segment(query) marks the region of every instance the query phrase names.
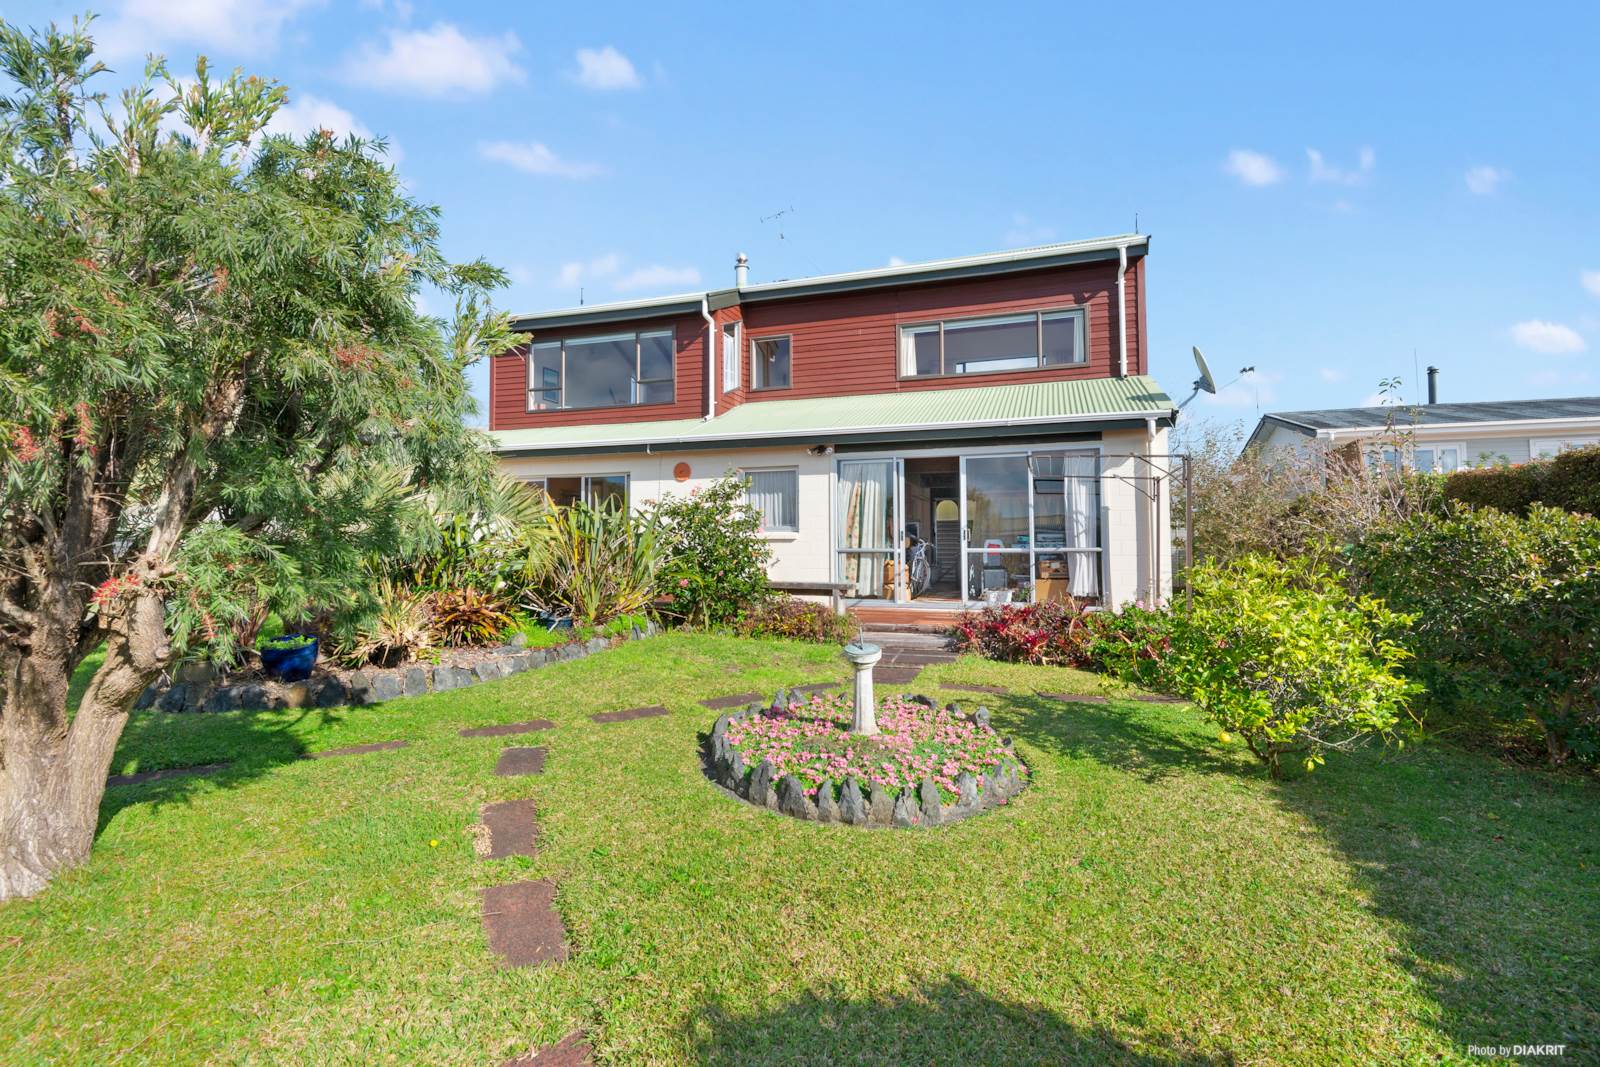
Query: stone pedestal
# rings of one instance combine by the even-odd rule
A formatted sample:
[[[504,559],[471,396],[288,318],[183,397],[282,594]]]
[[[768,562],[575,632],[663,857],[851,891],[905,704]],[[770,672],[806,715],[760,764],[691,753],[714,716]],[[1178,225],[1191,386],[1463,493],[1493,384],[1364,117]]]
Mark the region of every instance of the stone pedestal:
[[[875,735],[879,732],[876,724],[872,669],[881,657],[882,651],[877,645],[853,643],[844,647],[844,654],[855,670],[854,683],[854,707],[851,733],[865,735]]]

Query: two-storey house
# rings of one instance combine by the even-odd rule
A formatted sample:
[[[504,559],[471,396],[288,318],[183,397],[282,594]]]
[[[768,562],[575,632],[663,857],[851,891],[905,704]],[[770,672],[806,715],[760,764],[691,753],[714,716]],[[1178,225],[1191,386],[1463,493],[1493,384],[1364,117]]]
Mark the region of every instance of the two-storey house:
[[[630,506],[706,484],[731,471],[742,476],[774,550],[772,576],[777,584],[838,583],[851,601],[952,608],[980,601],[1076,598],[1109,605],[1167,594],[1171,580],[1167,436],[1177,411],[1149,375],[1145,324],[1147,235],[1121,236],[834,275],[752,284],[742,255],[731,288],[524,315],[514,325],[532,341],[491,361],[490,428],[503,466],[546,489],[555,502],[617,500]]]

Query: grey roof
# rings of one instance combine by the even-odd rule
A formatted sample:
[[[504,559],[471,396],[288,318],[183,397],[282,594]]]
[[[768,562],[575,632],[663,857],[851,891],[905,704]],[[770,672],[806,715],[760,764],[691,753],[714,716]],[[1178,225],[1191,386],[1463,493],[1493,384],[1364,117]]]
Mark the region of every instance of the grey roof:
[[[1366,429],[1386,426],[1391,418],[1397,426],[1453,425],[1569,419],[1600,419],[1600,397],[1575,397],[1533,400],[1356,407],[1277,412],[1264,415],[1250,439],[1254,441],[1269,422],[1280,424],[1309,436],[1321,431]]]
[[[519,331],[611,322],[686,313],[698,310],[703,296],[708,299],[713,309],[748,302],[756,302],[829,293],[968,278],[1117,258],[1124,247],[1131,258],[1147,254],[1150,238],[1148,234],[1123,234],[998,252],[827,275],[752,284],[739,288],[722,288],[606,304],[581,306],[513,316],[512,326]]]

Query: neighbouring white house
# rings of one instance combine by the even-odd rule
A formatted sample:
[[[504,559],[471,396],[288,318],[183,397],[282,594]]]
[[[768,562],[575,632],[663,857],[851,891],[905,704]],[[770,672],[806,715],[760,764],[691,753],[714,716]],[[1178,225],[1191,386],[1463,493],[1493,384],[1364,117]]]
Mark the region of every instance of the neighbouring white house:
[[[523,315],[514,322],[532,341],[491,361],[490,430],[503,468],[546,489],[555,502],[614,500],[636,507],[666,494],[692,491],[731,471],[742,476],[774,550],[774,583],[805,595],[842,595],[855,608],[952,609],[983,601],[1073,599],[1108,605],[1168,595],[1173,581],[1169,523],[1173,465],[1167,446],[1176,406],[1146,371],[1144,264],[1150,238],[1128,235],[834,275],[752,284],[742,255],[731,288]]]
[[[1369,463],[1382,463],[1405,469],[1446,472],[1465,467],[1523,463],[1573,449],[1600,444],[1600,397],[1575,397],[1537,400],[1437,403],[1437,369],[1429,367],[1427,404],[1275,412],[1263,415],[1245,445],[1266,461],[1281,451],[1320,448],[1328,452],[1356,452]]]

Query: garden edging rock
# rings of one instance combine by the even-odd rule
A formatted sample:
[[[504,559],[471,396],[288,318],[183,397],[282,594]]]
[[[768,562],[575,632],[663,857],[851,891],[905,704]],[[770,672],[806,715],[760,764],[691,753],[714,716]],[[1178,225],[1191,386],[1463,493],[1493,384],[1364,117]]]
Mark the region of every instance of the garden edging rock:
[[[280,683],[254,677],[229,681],[227,675],[198,669],[196,664],[184,663],[146,689],[135,706],[141,710],[152,707],[169,712],[201,711],[270,710],[313,706],[320,708],[381,703],[389,700],[463,688],[561,662],[583,658],[624,642],[657,635],[659,628],[653,623],[613,638],[592,638],[541,649],[530,649],[514,643],[487,650],[487,657],[472,664],[409,665],[395,668],[323,669],[304,682]]]

